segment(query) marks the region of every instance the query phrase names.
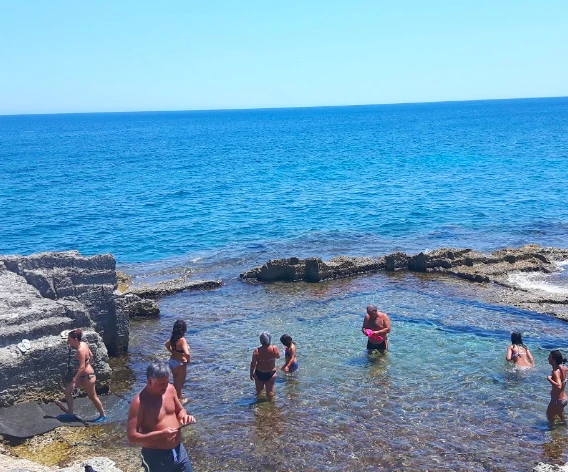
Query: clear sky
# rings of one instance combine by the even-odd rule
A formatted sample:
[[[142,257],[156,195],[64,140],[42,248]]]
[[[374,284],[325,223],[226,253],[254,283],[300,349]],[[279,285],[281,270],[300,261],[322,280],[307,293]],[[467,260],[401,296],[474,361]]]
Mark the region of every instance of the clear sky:
[[[383,1],[378,0],[228,1],[204,0],[166,1],[114,1],[0,0],[0,114],[106,111],[169,110],[339,105],[555,96],[568,96],[568,0],[529,1],[521,0],[415,0]]]

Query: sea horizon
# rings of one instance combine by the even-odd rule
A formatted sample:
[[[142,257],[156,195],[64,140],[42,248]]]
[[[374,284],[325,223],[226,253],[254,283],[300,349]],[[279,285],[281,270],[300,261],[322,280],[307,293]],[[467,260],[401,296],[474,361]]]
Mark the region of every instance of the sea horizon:
[[[545,414],[550,395],[548,351],[559,348],[568,353],[568,324],[551,316],[485,300],[483,284],[404,273],[383,273],[317,283],[248,284],[238,274],[275,258],[383,255],[399,251],[412,254],[442,247],[467,247],[481,251],[532,244],[565,247],[568,239],[568,134],[568,97],[409,104],[275,109],[28,115],[0,119],[0,215],[0,254],[23,254],[74,249],[85,255],[113,253],[118,267],[140,283],[182,276],[197,279],[221,278],[223,285],[217,290],[181,293],[159,299],[161,315],[158,319],[131,320],[129,354],[121,359],[115,384],[128,399],[144,386],[147,362],[169,357],[164,347],[176,318],[186,319],[192,356],[185,393],[191,400],[186,407],[199,421],[182,435],[197,470],[247,470],[259,464],[270,470],[374,471],[379,470],[529,470],[538,462],[568,461],[568,434],[565,427],[550,429]],[[279,374],[274,402],[256,398],[248,373],[251,355],[263,330],[271,332],[275,342],[286,332],[297,342],[300,371],[293,377]],[[393,327],[387,357],[368,356],[361,326],[367,304],[374,304],[390,315]],[[127,443],[123,424],[108,425],[97,445],[126,472],[138,461],[138,448]],[[519,330],[535,358],[536,368],[517,372],[503,360],[513,330]],[[519,286],[568,294],[567,264],[559,264],[557,273],[535,279],[521,272],[514,280]],[[368,450],[380,451],[380,465]]]
[[[369,107],[397,106],[412,105],[429,105],[458,103],[481,102],[518,101],[525,101],[555,99],[567,99],[568,95],[564,96],[513,97],[505,98],[485,98],[463,99],[456,99],[425,101],[416,101],[384,103],[339,104],[319,105],[300,105],[259,107],[211,108],[180,109],[160,110],[120,110],[98,111],[69,111],[37,113],[0,113],[0,117],[35,116],[70,115],[125,114],[149,114],[199,112],[249,111],[267,111],[305,109],[334,108]]]

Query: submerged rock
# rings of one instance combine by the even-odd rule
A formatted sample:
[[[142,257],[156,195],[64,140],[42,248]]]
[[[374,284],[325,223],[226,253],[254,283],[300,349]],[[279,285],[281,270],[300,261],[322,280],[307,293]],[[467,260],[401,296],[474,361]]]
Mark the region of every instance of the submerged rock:
[[[184,277],[183,277],[162,281],[152,285],[146,284],[135,287],[130,287],[126,293],[146,299],[153,299],[168,295],[174,294],[180,292],[190,290],[206,290],[218,288],[222,286],[222,282],[219,280],[190,280]]]

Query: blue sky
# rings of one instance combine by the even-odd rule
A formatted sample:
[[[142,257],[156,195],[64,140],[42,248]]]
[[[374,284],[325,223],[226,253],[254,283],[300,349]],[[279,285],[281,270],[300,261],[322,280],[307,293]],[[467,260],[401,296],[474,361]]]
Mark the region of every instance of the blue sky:
[[[324,0],[284,1],[172,1],[164,2],[23,0],[19,2],[0,0],[0,114],[111,111],[208,109],[367,104],[551,96],[568,96],[568,1],[479,0],[475,1],[342,1]]]

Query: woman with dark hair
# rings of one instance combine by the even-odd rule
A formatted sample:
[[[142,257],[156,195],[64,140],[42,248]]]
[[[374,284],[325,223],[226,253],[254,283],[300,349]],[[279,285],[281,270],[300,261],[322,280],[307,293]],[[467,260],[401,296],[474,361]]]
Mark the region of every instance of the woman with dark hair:
[[[524,344],[520,332],[513,332],[511,335],[511,345],[509,345],[507,349],[506,360],[514,363],[516,367],[534,367],[534,360],[528,348]]]
[[[299,366],[296,357],[296,345],[293,341],[290,335],[285,334],[280,337],[281,342],[284,346],[285,358],[285,364],[280,369],[287,373],[292,373],[296,371]]]
[[[189,345],[184,337],[187,330],[186,322],[182,320],[176,320],[174,325],[170,339],[165,343],[166,349],[172,354],[168,363],[173,375],[173,383],[177,393],[178,398],[182,404],[188,403],[188,399],[182,398],[182,389],[186,379],[187,371],[187,366],[191,358]]]
[[[276,377],[275,359],[281,358],[277,346],[271,345],[271,335],[266,332],[260,333],[260,339],[261,347],[254,349],[250,366],[250,379],[255,381],[256,390],[257,396],[266,388],[266,394],[269,398],[274,395],[274,389]]]
[[[552,368],[551,375],[547,376],[547,380],[552,385],[551,394],[551,399],[547,409],[547,416],[549,421],[552,423],[557,415],[563,422],[565,420],[564,409],[568,403],[568,399],[565,391],[567,375],[567,368],[562,364],[565,364],[567,360],[562,354],[560,350],[554,350],[549,353],[548,361]]]
[[[71,382],[65,387],[66,407],[60,402],[56,401],[56,405],[65,413],[57,418],[64,420],[76,420],[77,418],[73,411],[73,393],[76,388],[82,388],[86,391],[87,395],[99,412],[99,417],[93,421],[98,423],[107,419],[101,402],[97,395],[95,388],[96,376],[92,365],[93,355],[87,343],[82,340],[83,332],[81,329],[74,329],[68,333],[67,344],[72,348],[77,350],[75,360],[78,365],[78,369]]]

